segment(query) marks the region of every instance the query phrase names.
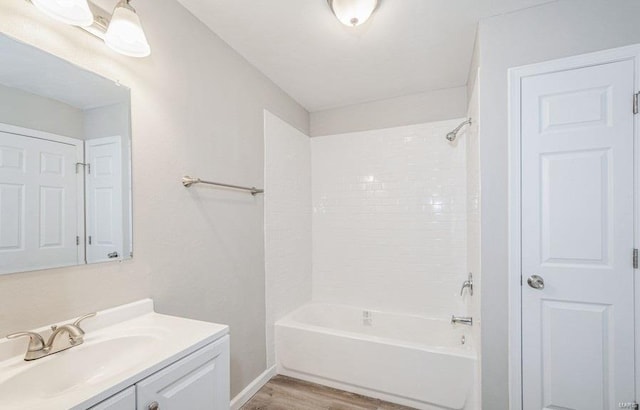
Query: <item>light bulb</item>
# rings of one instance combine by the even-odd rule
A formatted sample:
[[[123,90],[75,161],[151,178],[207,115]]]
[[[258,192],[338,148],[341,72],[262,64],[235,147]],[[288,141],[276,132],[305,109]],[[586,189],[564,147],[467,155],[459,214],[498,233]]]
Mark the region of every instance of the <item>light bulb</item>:
[[[134,9],[129,4],[128,0],[121,0],[115,7],[112,17],[105,36],[105,43],[116,52],[133,57],[145,57],[149,55],[151,50],[142,27],[140,20]]]
[[[338,20],[345,24],[345,25],[354,27],[362,24],[368,20],[378,5],[378,0],[328,0],[331,7]]]
[[[94,17],[86,0],[32,0],[32,3],[42,12],[52,18],[67,24],[85,27],[92,26],[94,19]]]

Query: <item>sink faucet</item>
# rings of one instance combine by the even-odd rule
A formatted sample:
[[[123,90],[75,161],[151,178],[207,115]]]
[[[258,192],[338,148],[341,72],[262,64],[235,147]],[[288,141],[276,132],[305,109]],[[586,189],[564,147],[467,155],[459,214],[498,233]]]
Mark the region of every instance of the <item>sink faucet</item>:
[[[472,317],[460,317],[453,315],[451,318],[451,324],[461,324],[469,326],[472,326],[473,322],[473,321]]]
[[[469,288],[469,292],[470,296],[473,296],[473,277],[471,271],[468,276],[468,278],[465,282],[464,281],[460,292],[460,296],[462,296],[464,292],[465,288]]]
[[[84,320],[96,315],[95,312],[83,316],[79,318],[74,322],[60,326],[51,326],[52,332],[46,343],[40,334],[32,332],[20,332],[11,334],[6,337],[9,339],[13,339],[21,337],[29,337],[30,339],[24,359],[26,361],[36,360],[81,344],[84,342],[84,337],[85,333],[79,325]],[[69,343],[54,347],[54,344],[61,334],[67,334]]]

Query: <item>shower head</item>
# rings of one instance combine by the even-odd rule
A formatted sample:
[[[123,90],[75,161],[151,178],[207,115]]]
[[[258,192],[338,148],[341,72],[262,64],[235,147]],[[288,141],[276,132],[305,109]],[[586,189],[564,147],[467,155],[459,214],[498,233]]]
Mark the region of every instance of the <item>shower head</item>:
[[[455,141],[457,137],[458,132],[466,125],[470,125],[472,124],[472,120],[473,119],[469,118],[462,123],[453,130],[446,135],[446,139],[451,142]]]

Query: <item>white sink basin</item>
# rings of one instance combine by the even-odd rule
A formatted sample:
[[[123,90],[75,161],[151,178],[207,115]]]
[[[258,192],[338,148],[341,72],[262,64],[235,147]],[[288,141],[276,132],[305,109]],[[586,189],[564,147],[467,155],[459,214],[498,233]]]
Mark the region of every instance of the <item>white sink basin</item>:
[[[135,335],[88,342],[78,347],[60,352],[45,358],[26,363],[22,370],[0,384],[0,395],[4,405],[15,405],[24,404],[25,396],[24,391],[26,386],[30,386],[29,399],[47,399],[67,393],[71,389],[84,387],[88,384],[95,384],[126,372],[153,356],[154,345],[161,339],[157,336],[145,335]]]
[[[157,371],[167,365],[209,343],[229,331],[226,326],[161,315],[153,312],[152,301],[137,302],[148,305],[146,312],[138,304],[135,317],[131,318],[116,310],[100,313],[90,325],[88,320],[83,344],[28,363],[23,359],[27,344],[25,339],[12,340],[0,339],[0,409],[86,409]],[[46,333],[46,329],[38,330]]]

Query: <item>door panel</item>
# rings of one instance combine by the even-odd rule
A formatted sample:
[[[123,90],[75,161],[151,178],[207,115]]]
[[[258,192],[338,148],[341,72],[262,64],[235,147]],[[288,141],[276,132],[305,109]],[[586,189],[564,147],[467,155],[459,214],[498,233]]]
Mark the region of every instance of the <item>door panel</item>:
[[[147,409],[151,403],[157,403],[160,409],[198,410],[202,409],[223,410],[228,410],[230,402],[229,383],[229,335],[203,348],[136,384],[137,394],[137,409]]]
[[[611,150],[597,150],[541,154],[541,212],[542,224],[541,228],[542,264],[607,264],[610,245],[608,239],[611,223],[608,210],[611,206],[608,189],[611,172],[609,168]],[[590,181],[589,185],[576,184],[582,180]]]
[[[87,170],[87,235],[90,240],[87,244],[87,262],[90,263],[124,258],[123,247],[124,235],[122,189],[122,150],[120,137],[106,137],[85,141],[86,153],[90,166]]]
[[[522,336],[523,406],[525,410],[537,409],[613,410],[622,402],[631,402],[635,399],[634,350],[634,302],[632,254],[634,243],[634,123],[631,103],[634,90],[635,64],[632,60],[523,78],[521,83],[522,181]],[[544,288],[538,290],[526,283],[531,274],[544,278]]]
[[[136,410],[136,393],[135,386],[131,386],[123,391],[96,405],[90,408],[89,410]]]
[[[83,210],[81,204],[82,193],[79,177],[75,171],[75,162],[82,162],[80,144],[65,143],[8,133],[0,132],[0,273],[20,271],[49,267],[74,265],[83,262],[83,251],[77,244],[76,239],[80,233]]]

